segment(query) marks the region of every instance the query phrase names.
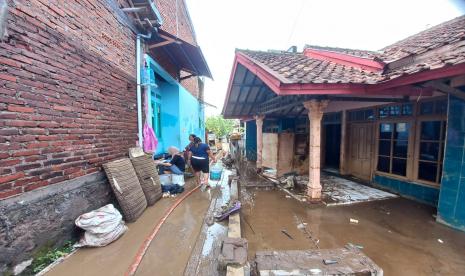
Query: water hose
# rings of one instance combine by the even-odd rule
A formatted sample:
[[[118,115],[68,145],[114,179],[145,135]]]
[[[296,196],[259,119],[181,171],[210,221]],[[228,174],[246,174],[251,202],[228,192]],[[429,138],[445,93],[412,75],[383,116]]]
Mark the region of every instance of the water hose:
[[[165,214],[155,227],[149,236],[145,239],[143,243],[140,247],[130,266],[126,272],[124,276],[134,276],[146,252],[152,241],[155,237],[163,224],[169,216],[181,202],[201,187],[201,185],[196,186],[196,187],[185,194],[176,201]]]

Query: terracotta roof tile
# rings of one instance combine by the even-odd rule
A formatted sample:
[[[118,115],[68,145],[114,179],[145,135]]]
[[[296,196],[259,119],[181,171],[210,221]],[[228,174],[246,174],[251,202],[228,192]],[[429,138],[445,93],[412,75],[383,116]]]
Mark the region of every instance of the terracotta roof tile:
[[[390,80],[404,75],[441,68],[445,66],[465,63],[465,15],[436,26],[388,46],[378,52],[352,49],[306,45],[305,48],[342,53],[358,57],[381,60],[387,64],[383,72],[374,72],[355,67],[344,65],[331,61],[324,61],[306,56],[301,53],[276,52],[267,52],[244,50],[238,50],[279,79],[287,83],[350,83],[371,84]]]

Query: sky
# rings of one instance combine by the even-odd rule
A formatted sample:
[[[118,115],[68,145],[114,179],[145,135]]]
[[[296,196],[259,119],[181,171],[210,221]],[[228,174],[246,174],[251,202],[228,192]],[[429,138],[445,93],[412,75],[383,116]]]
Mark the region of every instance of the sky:
[[[207,107],[206,112],[207,117],[221,113],[234,59],[235,49],[245,49],[266,51],[270,49],[286,50],[294,44],[301,51],[306,44],[369,50],[378,50],[395,42],[452,18],[465,14],[465,0],[391,0],[387,1],[375,0],[210,0],[186,0],[190,15],[193,22],[198,42],[212,72],[214,80],[205,79],[205,101],[218,107],[216,108]]]

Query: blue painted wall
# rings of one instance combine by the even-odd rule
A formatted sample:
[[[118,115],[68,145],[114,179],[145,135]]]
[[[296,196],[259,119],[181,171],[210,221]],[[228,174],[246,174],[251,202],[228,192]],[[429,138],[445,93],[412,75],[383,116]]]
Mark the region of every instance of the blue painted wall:
[[[161,137],[158,137],[159,144],[155,154],[161,154],[167,152],[168,147],[173,146],[177,147],[182,151],[188,143],[188,135],[192,133],[202,138],[205,136],[204,115],[204,106],[179,83],[168,74],[158,63],[153,60],[150,56],[146,55],[145,57],[147,65],[153,70],[155,77],[151,79],[146,76],[144,82],[150,82],[156,85],[145,86],[152,95],[152,100],[156,91],[161,96],[161,100],[157,100],[161,102]]]
[[[465,143],[465,101],[449,95],[449,102],[446,140],[445,155],[439,201],[438,208],[438,213],[437,220],[452,227],[465,231]]]
[[[246,124],[246,137],[245,141],[246,155],[247,160],[252,161],[256,161],[257,159],[257,139],[256,122],[254,121],[247,121]]]
[[[399,194],[403,196],[426,204],[436,207],[438,202],[439,193],[439,189],[415,183],[387,177],[380,175],[375,175],[373,180],[374,184],[379,186],[392,192]]]
[[[166,82],[161,82],[159,86],[161,97],[161,120],[162,132],[161,139],[163,142],[157,149],[157,153],[167,152],[167,148],[170,146],[180,147],[180,135],[179,131],[180,127],[179,112],[179,91],[178,86],[170,84]]]
[[[184,149],[189,143],[188,138],[189,134],[194,134],[201,138],[203,142],[205,136],[204,115],[204,108],[193,95],[188,92],[183,86],[179,86],[179,102],[180,138],[180,149]]]

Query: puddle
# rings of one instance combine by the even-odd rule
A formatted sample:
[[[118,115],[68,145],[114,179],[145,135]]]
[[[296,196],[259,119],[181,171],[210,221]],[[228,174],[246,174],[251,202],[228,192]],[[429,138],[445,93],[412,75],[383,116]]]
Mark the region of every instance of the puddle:
[[[253,259],[257,250],[296,250],[315,249],[317,243],[319,248],[328,249],[344,247],[347,243],[362,246],[362,251],[383,269],[386,275],[461,275],[465,269],[465,260],[463,253],[465,249],[465,233],[453,230],[435,222],[431,215],[436,211],[432,208],[406,199],[399,198],[342,206],[326,207],[322,206],[316,207],[287,198],[285,193],[275,190],[269,191],[250,189],[240,195],[249,195],[242,200],[244,207],[241,212],[244,218],[250,225],[243,225],[243,235],[249,240],[249,260]],[[350,223],[350,218],[358,220],[357,224]],[[283,234],[282,230],[286,231],[292,239]],[[308,223],[302,228],[299,224]],[[438,242],[439,238],[443,243]]]
[[[219,238],[217,238],[221,236],[226,232],[227,234],[227,229],[228,227],[218,223],[214,224],[208,228],[207,233],[203,247],[202,252],[202,256],[205,256],[210,255],[213,249],[213,245],[216,244]]]

